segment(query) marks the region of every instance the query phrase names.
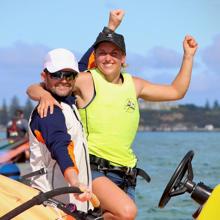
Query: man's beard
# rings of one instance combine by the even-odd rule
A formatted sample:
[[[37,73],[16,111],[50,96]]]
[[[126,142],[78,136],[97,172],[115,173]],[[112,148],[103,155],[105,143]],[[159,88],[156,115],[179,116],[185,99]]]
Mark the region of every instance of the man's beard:
[[[56,95],[61,97],[65,97],[71,95],[72,91],[72,87],[70,83],[68,83],[62,84],[64,83],[60,83],[50,89],[51,92]]]

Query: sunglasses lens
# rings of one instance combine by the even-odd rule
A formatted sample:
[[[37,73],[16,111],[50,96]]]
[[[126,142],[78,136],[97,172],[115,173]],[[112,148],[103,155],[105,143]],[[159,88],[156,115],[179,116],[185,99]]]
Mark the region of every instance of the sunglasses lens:
[[[76,78],[77,74],[76,72],[62,71],[56,71],[58,72],[50,73],[50,77],[55,80],[59,80],[65,78],[67,80],[74,80]]]
[[[55,73],[51,73],[49,74],[52,79],[60,79],[61,78],[61,74],[58,72],[53,72]]]

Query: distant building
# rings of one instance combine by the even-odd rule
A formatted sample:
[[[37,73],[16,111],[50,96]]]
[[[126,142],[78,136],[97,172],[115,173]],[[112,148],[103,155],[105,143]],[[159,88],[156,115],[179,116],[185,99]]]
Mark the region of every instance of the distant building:
[[[209,125],[205,125],[204,129],[205,127],[205,130],[212,131],[214,130],[214,126],[211,124],[207,124]]]

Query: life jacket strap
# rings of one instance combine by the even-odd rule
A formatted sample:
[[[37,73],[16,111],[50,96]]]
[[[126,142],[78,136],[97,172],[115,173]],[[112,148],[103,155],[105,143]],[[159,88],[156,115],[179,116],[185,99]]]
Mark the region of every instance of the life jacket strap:
[[[146,180],[148,182],[150,182],[151,179],[149,175],[143,169],[135,167],[134,168],[123,166],[116,166],[110,165],[110,161],[107,160],[103,158],[100,158],[90,154],[90,161],[91,169],[94,170],[106,172],[116,172],[123,175],[130,177],[135,177],[140,176]]]
[[[25,184],[29,185],[29,183],[27,179],[28,179],[35,176],[47,174],[47,172],[46,168],[42,167],[44,168],[42,168],[36,171],[32,172],[31,172],[22,176],[21,175],[20,182],[26,183]]]

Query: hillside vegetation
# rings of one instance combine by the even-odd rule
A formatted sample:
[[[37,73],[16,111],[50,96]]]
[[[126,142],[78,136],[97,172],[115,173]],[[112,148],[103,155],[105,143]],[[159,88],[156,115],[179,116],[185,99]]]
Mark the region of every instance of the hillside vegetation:
[[[140,126],[140,130],[204,130],[218,130],[220,127],[220,107],[212,108],[212,109],[205,107],[198,107],[194,105],[181,105],[175,108],[171,108],[168,110],[160,110],[142,109],[141,111]]]

